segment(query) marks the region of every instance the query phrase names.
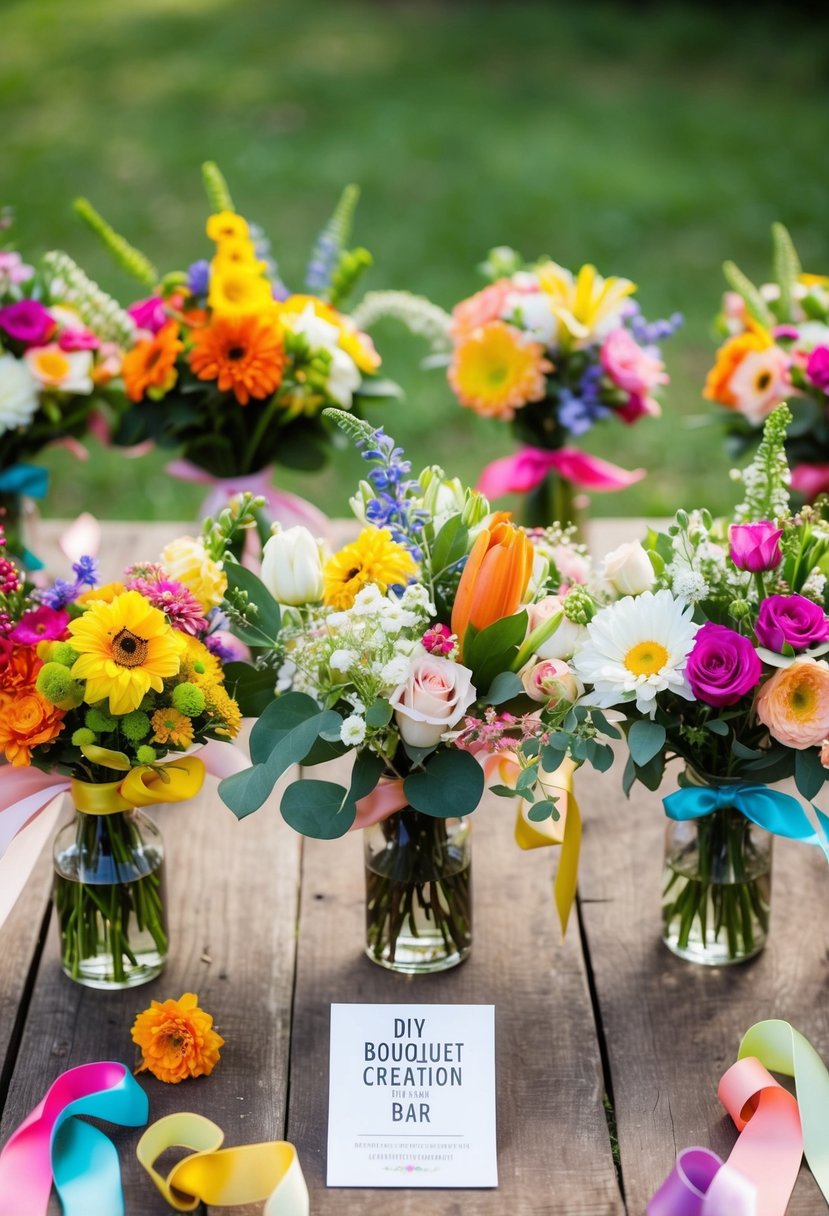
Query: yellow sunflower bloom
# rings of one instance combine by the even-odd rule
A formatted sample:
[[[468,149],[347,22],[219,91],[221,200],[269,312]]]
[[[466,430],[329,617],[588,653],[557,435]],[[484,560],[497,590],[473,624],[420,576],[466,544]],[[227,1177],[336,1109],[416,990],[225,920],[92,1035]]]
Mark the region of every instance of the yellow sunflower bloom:
[[[371,583],[376,584],[384,594],[390,585],[406,585],[419,569],[406,548],[393,540],[388,530],[369,527],[363,530],[355,542],[346,546],[331,558],[324,566],[324,603],[338,611],[351,607],[361,587]]]
[[[545,358],[543,345],[533,341],[512,325],[497,320],[475,329],[456,346],[448,372],[449,382],[461,405],[471,409],[483,416],[511,420],[516,410],[544,397],[546,389],[545,373],[552,370],[552,364]]]
[[[550,306],[563,328],[577,344],[591,340],[600,326],[612,322],[615,315],[620,314],[623,301],[636,291],[636,284],[626,279],[614,276],[604,279],[590,263],[582,266],[575,278],[570,271],[551,261],[541,265],[538,270],[539,287],[550,297]]]
[[[73,678],[85,682],[84,700],[91,704],[108,698],[110,712],[118,716],[135,710],[149,691],[162,692],[164,679],[178,674],[184,647],[183,634],[171,627],[163,613],[148,602],[139,592],[131,590],[115,597],[110,603],[94,600],[83,615],[69,623],[72,646],[80,655],[71,668]]]

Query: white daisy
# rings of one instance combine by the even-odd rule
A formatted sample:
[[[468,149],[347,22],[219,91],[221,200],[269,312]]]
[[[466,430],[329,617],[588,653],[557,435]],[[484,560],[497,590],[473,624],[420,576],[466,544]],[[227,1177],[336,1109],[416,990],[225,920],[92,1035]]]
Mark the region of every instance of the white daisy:
[[[349,746],[356,746],[364,741],[366,733],[366,724],[362,717],[355,715],[351,715],[342,722],[340,733],[341,742]]]
[[[670,691],[689,700],[693,697],[684,675],[687,657],[693,647],[697,626],[692,619],[693,607],[664,589],[654,593],[648,591],[636,597],[627,597],[600,610],[587,627],[587,640],[573,658],[573,665],[584,682],[594,688],[585,699],[599,708],[635,700],[636,709],[652,718],[655,714],[657,693]]]

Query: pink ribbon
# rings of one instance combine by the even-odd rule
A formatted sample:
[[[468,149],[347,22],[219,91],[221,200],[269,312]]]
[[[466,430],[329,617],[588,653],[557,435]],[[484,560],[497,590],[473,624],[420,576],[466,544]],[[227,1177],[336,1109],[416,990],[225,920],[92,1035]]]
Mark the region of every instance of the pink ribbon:
[[[306,527],[316,536],[327,536],[329,528],[329,522],[326,516],[309,502],[301,497],[275,488],[271,483],[272,469],[266,468],[252,474],[219,479],[185,459],[176,459],[166,466],[166,472],[180,480],[212,487],[201,508],[202,515],[216,516],[227,504],[229,498],[235,494],[247,492],[265,498],[270,516],[285,527],[300,525]]]
[[[791,488],[811,503],[818,495],[829,490],[829,463],[815,464],[804,463],[793,467],[791,474]]]
[[[574,448],[561,448],[553,451],[534,447],[525,447],[512,455],[489,463],[482,472],[476,488],[491,500],[510,493],[526,493],[540,484],[552,469],[563,478],[582,488],[598,492],[609,492],[626,488],[642,479],[646,474],[644,468],[630,471]]]
[[[381,821],[408,805],[408,800],[403,791],[403,779],[382,779],[371,793],[356,802],[357,814],[350,831],[368,827]]]

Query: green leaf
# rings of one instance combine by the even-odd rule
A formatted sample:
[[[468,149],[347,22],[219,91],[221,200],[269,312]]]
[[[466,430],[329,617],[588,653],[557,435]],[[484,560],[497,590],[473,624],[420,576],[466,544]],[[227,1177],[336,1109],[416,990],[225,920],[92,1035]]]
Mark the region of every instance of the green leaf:
[[[601,743],[595,740],[589,740],[588,743],[586,758],[592,766],[600,772],[606,772],[612,767],[614,759],[614,754],[612,749],[609,745]]]
[[[648,764],[663,748],[666,738],[666,731],[664,727],[652,721],[644,719],[633,722],[628,733],[628,744],[631,756],[637,767],[642,767]]]
[[[349,791],[336,783],[304,778],[290,784],[284,792],[280,809],[283,817],[288,824],[303,835],[318,839],[335,839],[345,835],[356,819],[356,808],[354,800],[349,798]]]
[[[775,319],[758,289],[732,261],[726,261],[723,266],[723,272],[727,282],[743,299],[749,312],[753,318],[767,328],[774,327]]]
[[[466,555],[468,546],[468,530],[461,515],[454,515],[447,520],[438,533],[431,548],[431,572],[433,579],[437,579]]]
[[[430,747],[416,747],[407,743],[405,740],[401,740],[404,752],[410,761],[415,765],[420,766],[429,755],[433,754],[436,749],[437,745]]]
[[[652,791],[658,790],[663,778],[665,766],[664,758],[659,752],[645,765],[636,767],[636,778],[648,789]]]
[[[737,739],[733,739],[731,746],[731,750],[734,755],[740,759],[749,760],[755,760],[761,758],[764,754],[762,750],[750,748],[741,743]]]
[[[313,698],[302,693],[288,693],[274,701],[264,712],[251,732],[250,745],[251,758],[254,763],[266,763],[271,771],[279,775],[291,764],[301,762],[322,732],[332,735],[341,727],[341,716],[332,710],[321,710]]]
[[[827,771],[820,762],[819,751],[811,748],[804,750],[797,750],[795,764],[795,781],[798,790],[803,797],[810,801],[820,792],[827,777]]]
[[[218,791],[222,800],[237,817],[241,819],[259,809],[270,795],[274,787],[274,782],[270,779],[266,766],[262,764],[257,764],[220,781]]]
[[[590,709],[590,716],[595,727],[603,734],[610,738],[619,739],[623,736],[617,727],[610,724],[601,710],[597,709]]]
[[[237,563],[225,562],[225,569],[229,589],[237,589],[246,592],[249,602],[257,608],[255,622],[247,626],[233,626],[234,634],[250,645],[258,647],[266,646],[273,647],[278,641],[281,623],[281,615],[279,605],[258,577],[245,567]]]
[[[229,693],[238,703],[243,716],[258,718],[274,700],[275,672],[269,668],[258,669],[247,663],[241,662],[232,662],[225,665],[224,669],[226,686]]]
[[[717,735],[724,737],[728,735],[729,731],[729,727],[727,723],[720,719],[713,719],[704,724],[708,730]]]
[[[500,797],[509,798],[516,798],[516,789],[500,784],[489,786],[489,791]]]
[[[385,726],[390,722],[393,711],[391,706],[388,701],[382,698],[376,698],[368,708],[365,715],[365,720],[368,727],[375,728],[381,728]]]
[[[555,800],[547,800],[536,804],[527,811],[527,818],[533,822],[542,822],[550,818],[558,819],[560,816],[553,813],[556,811]]]
[[[437,751],[422,770],[409,774],[404,780],[404,792],[409,803],[414,809],[437,818],[445,818],[468,814],[474,811],[479,804],[484,788],[484,775],[482,767],[471,754],[453,749]]]
[[[623,773],[622,784],[626,797],[630,797],[630,792],[637,778],[636,767],[632,759],[632,757],[628,756]]]
[[[384,762],[379,756],[369,750],[362,750],[357,753],[352,771],[350,787],[348,793],[349,798],[355,802],[371,793],[377,785],[384,770]]]
[[[774,276],[780,288],[779,307],[780,320],[791,320],[795,286],[802,271],[801,264],[788,230],[782,223],[777,222],[772,225],[772,234],[774,250]]]
[[[520,677],[515,673],[508,671],[503,671],[496,676],[483,700],[488,704],[495,706],[510,700],[523,693],[523,685]]]
[[[336,759],[345,754],[350,748],[340,741],[330,741],[320,736],[302,760],[303,768],[310,767]]]
[[[470,641],[468,632],[464,642],[464,664],[472,670],[475,689],[488,688],[498,674],[509,669],[525,636],[527,627],[527,612],[523,610],[517,614],[503,618],[477,633]]]

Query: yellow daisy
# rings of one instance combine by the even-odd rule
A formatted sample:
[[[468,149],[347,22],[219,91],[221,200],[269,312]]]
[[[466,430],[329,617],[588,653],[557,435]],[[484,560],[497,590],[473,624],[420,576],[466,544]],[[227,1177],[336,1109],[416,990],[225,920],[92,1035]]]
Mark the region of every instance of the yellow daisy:
[[[249,226],[242,216],[232,211],[224,210],[209,217],[206,226],[206,232],[208,237],[218,244],[224,240],[233,239],[249,239]]]
[[[208,303],[213,312],[223,316],[236,316],[261,313],[274,308],[274,300],[270,282],[250,266],[213,260],[211,268]]]
[[[172,707],[166,707],[156,710],[153,714],[151,720],[153,731],[152,742],[162,744],[170,744],[175,747],[185,749],[193,743],[193,726],[189,717]]]
[[[91,704],[109,698],[110,713],[120,715],[136,710],[149,690],[162,691],[164,679],[179,673],[184,635],[170,626],[164,614],[152,605],[137,591],[131,590],[118,595],[109,603],[100,600],[92,602],[82,616],[68,623],[72,646],[80,655],[70,670],[74,678],[85,682],[84,700]]]
[[[222,685],[215,684],[204,689],[206,706],[206,710],[211,720],[210,726],[217,734],[231,739],[236,737],[241,727],[241,713],[237,703]]]
[[[189,635],[182,635],[184,639],[184,651],[181,662],[181,672],[187,680],[199,686],[204,692],[207,701],[209,688],[222,684],[224,678],[221,665],[217,657],[199,640]]]
[[[355,542],[346,546],[331,558],[324,566],[324,603],[338,611],[351,607],[359,591],[367,584],[376,584],[384,594],[390,585],[406,585],[419,569],[406,548],[393,540],[388,530],[369,527],[363,530]]]
[[[516,409],[543,398],[546,390],[545,373],[552,370],[552,365],[544,356],[544,346],[531,340],[514,326],[498,320],[475,329],[456,346],[448,372],[449,382],[461,405],[471,409],[483,416],[512,420]]]

